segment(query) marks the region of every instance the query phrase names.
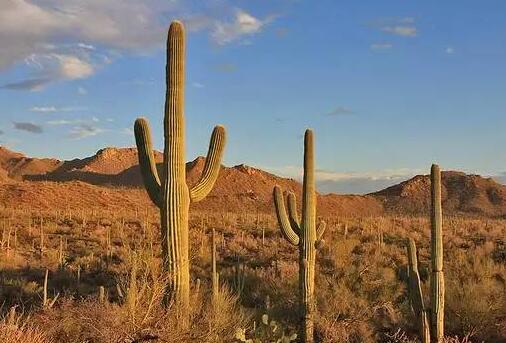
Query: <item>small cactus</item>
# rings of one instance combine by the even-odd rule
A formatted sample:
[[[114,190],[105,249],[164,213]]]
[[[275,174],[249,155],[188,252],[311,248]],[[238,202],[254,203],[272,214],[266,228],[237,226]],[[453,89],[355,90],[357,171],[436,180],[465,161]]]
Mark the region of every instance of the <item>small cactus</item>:
[[[252,337],[248,338],[247,331],[246,329],[240,328],[236,329],[235,338],[236,342],[255,343],[268,343],[272,342],[279,343],[289,343],[295,341],[297,338],[297,334],[286,335],[285,330],[274,320],[270,320],[268,314],[263,314],[261,318],[261,323],[258,327],[254,326],[253,332],[250,333]]]
[[[314,168],[314,155],[313,132],[309,129],[305,131],[304,144],[304,166],[303,189],[302,219],[300,222],[297,213],[296,198],[293,193],[288,193],[288,205],[289,213],[287,216],[282,192],[280,186],[275,186],[274,191],[274,199],[278,221],[284,237],[292,244],[299,247],[299,281],[300,301],[302,309],[302,327],[303,325],[302,336],[303,342],[314,342],[313,336],[315,309],[314,289],[316,250],[321,241],[326,226],[324,221],[316,228],[316,198]]]
[[[427,314],[427,310],[424,304],[420,278],[418,269],[416,243],[411,237],[408,241],[407,249],[408,253],[408,290],[411,306],[417,320],[417,325],[419,326],[421,342],[424,343],[429,343],[430,339],[429,324]]]

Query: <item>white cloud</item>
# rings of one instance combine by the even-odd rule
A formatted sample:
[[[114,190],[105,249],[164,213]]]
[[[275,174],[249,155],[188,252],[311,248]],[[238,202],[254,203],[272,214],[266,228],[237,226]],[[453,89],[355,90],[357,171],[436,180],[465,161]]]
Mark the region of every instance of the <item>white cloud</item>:
[[[174,10],[178,5],[176,0],[148,0],[144,1],[128,0],[119,1],[115,0],[49,0],[33,2],[26,0],[2,0],[0,4],[0,43],[10,48],[0,50],[0,68],[8,66],[29,55],[38,52],[45,47],[52,45],[56,45],[63,40],[74,39],[79,42],[78,47],[87,50],[92,50],[96,48],[91,44],[82,42],[94,42],[114,48],[125,49],[140,49],[149,48],[162,43],[165,26],[160,17]]]
[[[46,106],[35,106],[28,109],[32,112],[45,113],[65,112],[69,112],[85,110],[85,108],[83,107],[66,107]]]
[[[27,79],[10,83],[2,86],[2,88],[17,90],[23,90],[38,91],[43,89],[47,84],[58,81],[84,79],[94,74],[96,67],[89,56],[85,54],[81,56],[71,54],[49,53],[42,53],[38,54],[32,54],[23,61],[30,69],[32,77]]]
[[[78,43],[78,47],[83,49],[90,50],[95,50],[96,48],[92,45],[87,44],[83,43]]]
[[[417,34],[417,28],[413,26],[402,26],[399,25],[395,26],[386,26],[381,29],[385,32],[400,36],[411,37],[415,37]]]
[[[193,11],[194,4],[177,0],[39,0],[0,0],[0,46],[9,48],[0,49],[0,72],[15,65],[28,65],[29,69],[26,78],[0,85],[4,89],[39,91],[51,82],[82,79],[92,76],[100,67],[112,62],[113,58],[129,52],[139,52],[144,54],[163,47],[168,23],[173,18],[182,18],[187,24],[189,31],[209,30],[210,39],[221,46],[261,32],[265,25],[275,18],[271,16],[261,20],[241,9],[235,10],[233,20],[222,19],[231,12],[229,2],[216,4],[213,16]],[[87,93],[79,91],[81,95]]]
[[[376,51],[383,50],[387,50],[392,48],[394,46],[390,43],[374,43],[370,45],[370,47],[371,49]]]
[[[380,18],[371,24],[378,29],[384,32],[394,35],[406,37],[414,37],[418,35],[418,30],[416,24],[415,18],[411,17],[391,18]]]
[[[192,85],[194,88],[204,88],[204,85],[198,82],[193,82]]]
[[[232,42],[244,36],[249,36],[260,32],[266,24],[273,20],[273,17],[269,17],[263,20],[259,19],[244,11],[239,9],[236,12],[234,20],[231,22],[215,21],[213,27],[214,25],[211,35],[212,40],[219,45],[224,45]]]
[[[455,49],[452,47],[447,47],[445,50],[446,53],[449,54],[453,54],[455,53]]]
[[[70,80],[77,79],[81,79],[86,78],[90,76],[94,73],[94,67],[89,63],[81,59],[76,56],[63,55],[59,55],[55,54],[54,57],[59,60],[60,68],[59,74],[63,77]]]
[[[70,131],[68,137],[74,139],[81,139],[98,135],[106,131],[107,130],[88,124],[80,124],[80,125],[73,127]]]
[[[418,174],[424,174],[427,172],[421,169],[402,168],[398,169],[388,169],[375,171],[353,172],[337,172],[325,170],[316,170],[315,173],[318,190],[324,193],[332,192],[337,193],[347,193],[364,194],[377,191],[406,180]],[[261,168],[278,175],[295,179],[301,181],[303,174],[303,168],[296,166],[285,166],[283,167],[269,167]]]
[[[87,89],[86,89],[82,87],[78,87],[77,92],[78,95],[82,95],[83,96],[88,94],[88,93]]]

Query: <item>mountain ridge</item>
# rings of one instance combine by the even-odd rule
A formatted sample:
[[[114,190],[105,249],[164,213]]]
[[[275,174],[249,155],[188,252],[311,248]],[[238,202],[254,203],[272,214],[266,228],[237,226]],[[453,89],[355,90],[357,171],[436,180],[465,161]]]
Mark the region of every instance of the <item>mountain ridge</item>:
[[[109,192],[121,187],[122,191],[134,190],[136,194],[143,186],[138,161],[136,148],[121,148],[109,147],[98,150],[94,155],[85,158],[62,161],[55,159],[31,158],[19,153],[0,147],[0,185],[23,181],[28,182],[33,186],[41,186],[40,181],[53,182],[52,190],[56,187],[65,187],[69,193],[76,189],[88,188],[92,193],[104,187]],[[204,210],[220,211],[226,209],[233,211],[253,211],[272,212],[272,187],[277,184],[287,191],[293,191],[300,197],[302,190],[301,184],[293,179],[281,177],[257,168],[242,164],[231,167],[222,166],[218,179],[213,189],[206,199],[192,206]],[[430,207],[430,180],[428,175],[417,175],[410,179],[382,190],[364,195],[346,195],[334,194],[318,195],[320,215],[380,215],[389,213],[412,214],[427,214]],[[442,185],[443,206],[446,214],[461,214],[496,217],[506,217],[506,186],[499,184],[492,179],[455,171],[443,171],[442,176]],[[205,163],[205,158],[200,156],[186,164],[187,174],[187,182],[190,186],[196,183],[199,179]],[[156,151],[155,158],[160,175],[162,172],[163,153]],[[9,197],[4,187],[3,196]],[[11,193],[16,188],[11,186]]]

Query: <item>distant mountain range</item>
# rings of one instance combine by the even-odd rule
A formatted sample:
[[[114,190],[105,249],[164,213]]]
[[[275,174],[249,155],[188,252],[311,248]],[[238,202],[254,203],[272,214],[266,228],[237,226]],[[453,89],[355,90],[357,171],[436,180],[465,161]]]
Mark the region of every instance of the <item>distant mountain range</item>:
[[[99,150],[95,155],[82,159],[67,161],[31,158],[19,153],[0,147],[0,203],[14,207],[16,202],[31,204],[36,208],[48,205],[58,206],[60,199],[49,200],[57,194],[65,195],[67,200],[72,197],[90,206],[99,203],[103,206],[120,206],[122,201],[132,206],[147,206],[149,202],[142,189],[142,180],[138,165],[136,148],[107,148]],[[280,177],[262,170],[242,164],[232,167],[222,166],[219,177],[213,190],[205,200],[192,206],[203,210],[228,211],[272,212],[272,189],[276,183],[286,190],[291,190],[300,195],[302,188],[300,183],[293,179]],[[328,194],[319,196],[318,211],[321,216],[376,215],[387,213],[422,214],[428,213],[430,202],[430,181],[428,175],[418,175],[408,180],[380,191],[366,195],[346,195]],[[506,216],[506,187],[489,178],[452,171],[447,171],[442,174],[443,190],[443,206],[446,214],[460,214],[499,217]],[[199,157],[187,164],[187,180],[190,185],[197,181],[204,166],[205,158]],[[163,154],[156,152],[156,161],[161,162]],[[106,194],[114,204],[108,204]],[[93,197],[101,198],[94,201]]]

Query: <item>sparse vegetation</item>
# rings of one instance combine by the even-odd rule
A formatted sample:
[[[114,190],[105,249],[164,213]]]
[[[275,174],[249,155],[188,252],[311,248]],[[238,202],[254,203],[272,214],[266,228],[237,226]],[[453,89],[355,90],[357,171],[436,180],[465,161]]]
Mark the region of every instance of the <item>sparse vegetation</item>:
[[[326,210],[317,229],[312,130],[305,135],[302,219],[298,218],[295,194],[289,189],[287,215],[281,188],[274,187],[275,218],[270,211],[260,212],[260,205],[255,192],[249,190],[238,195],[257,211],[223,211],[224,204],[215,204],[211,210],[189,212],[190,204],[201,200],[211,191],[218,175],[225,137],[223,127],[215,127],[200,179],[191,187],[187,186],[184,152],[183,98],[184,84],[184,32],[181,22],[171,24],[168,41],[167,98],[165,121],[165,148],[162,172],[159,177],[147,122],[140,118],[135,125],[140,167],[151,205],[137,201],[143,194],[136,190],[97,188],[75,183],[77,198],[86,190],[94,191],[91,203],[70,204],[65,188],[53,183],[42,183],[38,196],[45,204],[35,201],[10,201],[0,208],[1,241],[0,248],[0,341],[26,343],[73,342],[217,342],[357,342],[428,343],[430,337],[437,343],[502,342],[506,341],[506,297],[505,218],[446,216],[444,230],[442,223],[441,175],[437,165],[432,168],[431,216],[396,215],[403,206],[415,206],[428,200],[406,201],[405,190],[394,187],[376,195],[356,198],[351,202],[372,210],[354,216]],[[490,192],[491,196],[479,203],[494,203],[493,213],[499,213],[501,200],[500,193]],[[27,185],[8,184],[11,194],[22,193]],[[257,172],[244,166],[237,166],[248,175]],[[385,208],[379,202],[382,197],[388,197]],[[427,181],[422,177],[417,182],[424,188]],[[326,244],[320,244],[326,227]],[[462,175],[448,174],[450,178],[460,179]],[[295,181],[283,180],[296,188]],[[466,203],[475,210],[475,201]],[[409,236],[408,255],[404,250]],[[56,168],[62,165],[53,161],[51,165]]]

